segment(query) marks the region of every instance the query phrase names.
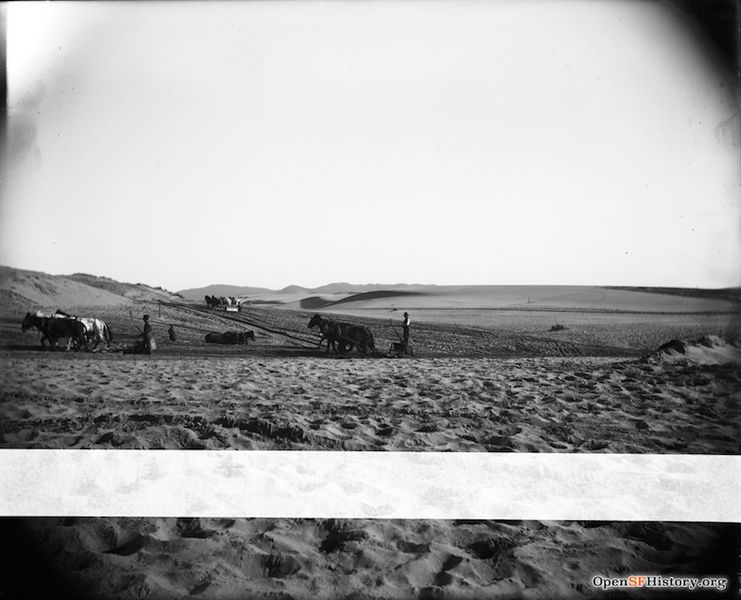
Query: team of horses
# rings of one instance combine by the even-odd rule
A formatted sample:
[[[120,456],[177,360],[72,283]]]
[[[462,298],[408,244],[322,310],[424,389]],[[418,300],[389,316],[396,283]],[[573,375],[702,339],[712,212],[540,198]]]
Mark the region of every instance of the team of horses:
[[[39,311],[26,313],[21,327],[24,332],[32,328],[38,329],[42,333],[41,342],[42,347],[47,341],[50,348],[54,349],[60,339],[67,339],[66,350],[84,348],[88,351],[97,349],[101,341],[106,347],[113,339],[112,332],[106,323],[100,319],[92,317],[78,317],[59,310],[52,314],[44,313]]]
[[[316,313],[310,320],[308,324],[309,329],[317,327],[321,335],[319,347],[326,341],[327,347],[326,352],[329,353],[330,347],[338,354],[342,354],[354,348],[363,354],[376,353],[373,335],[367,327],[350,323],[327,319]]]
[[[53,350],[60,339],[67,339],[66,350],[75,349],[95,350],[102,341],[107,347],[113,338],[111,330],[105,322],[100,319],[92,317],[79,317],[59,310],[52,314],[39,312],[27,312],[21,326],[24,332],[32,328],[38,329],[42,334],[41,341],[43,347],[47,343]],[[320,333],[319,348],[326,342],[326,353],[333,349],[336,354],[344,354],[354,349],[365,355],[374,354],[376,350],[373,335],[368,327],[351,323],[324,318],[318,314],[314,314],[307,325],[309,329],[317,328]],[[233,344],[245,344],[255,340],[254,330],[245,332],[229,331],[223,333],[211,332],[205,336],[206,343]]]
[[[235,297],[221,297],[206,295],[204,299],[207,306],[209,309],[220,308],[239,307],[241,303],[239,299]]]

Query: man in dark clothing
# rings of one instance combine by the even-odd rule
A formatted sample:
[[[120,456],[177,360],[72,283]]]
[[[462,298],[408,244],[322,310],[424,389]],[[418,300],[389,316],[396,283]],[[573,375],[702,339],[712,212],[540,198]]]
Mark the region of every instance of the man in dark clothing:
[[[174,328],[175,327],[171,324],[168,330],[168,334],[170,341],[176,341],[176,334]]]
[[[404,352],[407,352],[409,343],[410,331],[410,327],[411,323],[408,312],[404,312],[404,319],[402,324],[403,336]]]
[[[145,354],[151,354],[152,350],[156,349],[156,344],[153,335],[152,327],[149,321],[149,315],[144,315],[143,320],[144,320],[143,339],[143,348]]]

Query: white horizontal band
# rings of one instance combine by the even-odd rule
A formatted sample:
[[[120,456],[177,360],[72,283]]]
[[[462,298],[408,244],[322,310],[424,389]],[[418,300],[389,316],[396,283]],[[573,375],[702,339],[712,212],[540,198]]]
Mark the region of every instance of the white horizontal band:
[[[741,456],[682,455],[466,453],[263,451],[0,450],[0,516],[158,516],[338,518],[516,519],[563,520],[648,520],[741,522]]]

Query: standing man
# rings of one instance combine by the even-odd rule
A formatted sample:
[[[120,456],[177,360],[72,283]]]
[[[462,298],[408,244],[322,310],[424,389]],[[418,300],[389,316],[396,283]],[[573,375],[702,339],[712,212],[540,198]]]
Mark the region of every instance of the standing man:
[[[153,336],[152,326],[149,322],[149,315],[144,315],[143,320],[144,320],[143,339],[143,346],[145,354],[151,354],[156,348],[156,343]]]
[[[168,330],[168,334],[170,341],[176,341],[176,333],[174,329],[174,326],[171,324]]]
[[[408,352],[408,348],[410,333],[410,327],[411,323],[408,312],[404,312],[404,319],[402,324],[404,352],[406,353]]]

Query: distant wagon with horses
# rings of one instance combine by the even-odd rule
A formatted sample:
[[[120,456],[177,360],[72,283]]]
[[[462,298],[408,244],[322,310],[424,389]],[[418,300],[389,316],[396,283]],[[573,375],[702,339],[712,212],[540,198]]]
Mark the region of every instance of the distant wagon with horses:
[[[241,312],[241,302],[239,298],[233,297],[215,296],[206,295],[204,299],[207,307],[210,309],[222,309],[228,312]]]

